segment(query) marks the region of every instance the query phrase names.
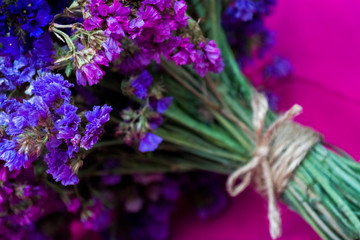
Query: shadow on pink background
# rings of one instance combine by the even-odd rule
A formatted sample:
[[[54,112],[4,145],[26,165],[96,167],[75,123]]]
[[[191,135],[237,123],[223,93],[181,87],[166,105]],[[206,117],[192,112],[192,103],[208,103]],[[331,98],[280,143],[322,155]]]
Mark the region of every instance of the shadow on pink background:
[[[284,110],[289,109],[295,102],[304,107],[304,113],[296,119],[299,123],[309,126],[322,133],[327,141],[340,147],[349,153],[357,160],[360,156],[360,60],[360,1],[352,0],[294,0],[290,1],[279,0],[273,16],[268,19],[268,26],[275,31],[277,44],[274,52],[291,60],[294,67],[294,73],[290,80],[276,85],[273,90],[280,96],[280,109]],[[181,211],[175,216],[176,222],[173,231],[173,239],[178,240],[262,240],[271,239],[268,232],[267,209],[267,203],[250,188],[233,200],[228,210],[217,218],[206,221],[199,220],[190,210]],[[286,240],[313,240],[320,239],[307,224],[296,214],[282,205],[283,235],[281,239]]]

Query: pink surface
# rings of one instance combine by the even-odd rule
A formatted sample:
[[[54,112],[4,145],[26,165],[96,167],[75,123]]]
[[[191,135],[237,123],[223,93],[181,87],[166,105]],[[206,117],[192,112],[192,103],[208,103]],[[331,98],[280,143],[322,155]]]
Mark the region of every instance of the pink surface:
[[[296,102],[304,107],[304,112],[296,121],[309,126],[324,134],[325,140],[342,148],[358,160],[360,156],[360,91],[360,63],[359,59],[360,53],[360,2],[356,0],[294,0],[290,1],[279,0],[275,13],[268,21],[269,26],[277,32],[277,41],[276,52],[290,59],[294,67],[294,74],[290,81],[274,86],[274,91],[280,95],[280,109],[287,109]],[[266,218],[266,202],[250,188],[235,199],[227,211],[216,219],[205,221],[198,220],[189,210],[181,209],[181,214],[176,216],[177,222],[173,232],[175,240],[236,240],[240,239],[251,240],[262,240],[271,239],[268,232],[268,222]],[[303,220],[293,212],[282,206],[283,232],[283,240],[295,240],[320,239]]]

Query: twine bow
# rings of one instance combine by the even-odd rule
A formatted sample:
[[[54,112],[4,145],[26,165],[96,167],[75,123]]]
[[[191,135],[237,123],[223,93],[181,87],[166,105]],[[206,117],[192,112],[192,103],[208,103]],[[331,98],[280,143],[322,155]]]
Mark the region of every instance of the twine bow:
[[[289,123],[290,120],[301,113],[303,107],[295,105],[281,116],[264,131],[265,118],[268,110],[268,104],[266,98],[262,95],[258,93],[254,93],[252,98],[253,120],[253,124],[255,132],[255,148],[252,159],[245,165],[239,168],[229,176],[226,184],[228,193],[232,196],[236,196],[249,186],[252,179],[256,182],[256,187],[262,194],[267,196],[268,200],[268,217],[270,224],[270,234],[273,239],[278,238],[281,234],[281,220],[279,210],[277,204],[277,196],[283,192],[289,179],[296,168],[301,162],[309,150],[319,139],[319,135],[307,128],[301,127],[294,123]],[[236,184],[241,178],[241,183]]]

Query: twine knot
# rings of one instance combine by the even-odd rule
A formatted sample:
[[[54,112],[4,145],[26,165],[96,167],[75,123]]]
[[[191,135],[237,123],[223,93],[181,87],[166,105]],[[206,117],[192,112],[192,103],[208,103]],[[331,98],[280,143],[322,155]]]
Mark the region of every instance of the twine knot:
[[[228,193],[232,196],[236,196],[249,186],[252,180],[255,182],[255,187],[260,193],[268,198],[268,217],[270,224],[270,234],[273,239],[277,238],[281,236],[281,222],[280,213],[277,204],[277,198],[284,190],[295,169],[299,165],[313,145],[317,143],[320,139],[320,135],[308,128],[303,127],[290,121],[296,116],[300,114],[302,110],[301,106],[295,105],[282,115],[265,130],[264,128],[266,115],[268,108],[268,104],[266,98],[262,95],[258,93],[254,93],[252,97],[253,123],[255,134],[255,149],[253,153],[253,157],[246,165],[242,166],[236,170],[229,176],[226,184]],[[238,179],[242,179],[241,183]]]

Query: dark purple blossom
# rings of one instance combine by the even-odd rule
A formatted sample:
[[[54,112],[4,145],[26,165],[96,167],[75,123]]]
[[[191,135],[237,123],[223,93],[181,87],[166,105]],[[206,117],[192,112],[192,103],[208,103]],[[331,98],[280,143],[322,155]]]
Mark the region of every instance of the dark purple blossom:
[[[66,186],[67,185],[73,185],[79,182],[78,178],[72,169],[67,164],[69,158],[69,154],[64,150],[60,148],[62,141],[55,138],[51,138],[46,144],[47,150],[48,148],[49,153],[47,153],[44,159],[48,166],[48,170],[46,172],[52,175],[55,181],[61,181],[62,185]]]
[[[54,51],[51,38],[49,32],[44,32],[41,36],[36,39],[33,44],[33,48],[31,49],[30,54],[32,57],[32,61],[36,67],[42,69],[48,66],[53,63],[53,59]]]
[[[75,213],[79,210],[81,203],[80,199],[75,197],[71,199],[70,199],[67,201],[65,203],[68,211],[71,212]]]
[[[50,22],[52,18],[50,14],[50,8],[45,0],[18,0],[16,4],[10,6],[9,9],[11,13],[15,14],[19,14],[22,16],[19,20],[22,24],[22,29],[28,32],[30,36],[39,37],[43,32],[42,27],[46,26]]]
[[[270,78],[278,78],[276,79],[283,78],[289,76],[292,72],[293,71],[291,63],[286,59],[284,58],[279,57],[275,57],[272,63],[268,65],[265,69],[265,77]]]
[[[227,13],[235,18],[240,19],[245,22],[248,21],[252,20],[253,16],[254,15],[256,11],[256,7],[254,1],[252,0],[235,0],[227,9]]]
[[[154,114],[149,116],[147,120],[148,120],[148,124],[150,125],[151,129],[155,130],[156,129],[162,124],[163,120],[162,116],[160,115],[162,114]]]
[[[7,36],[9,37],[0,37],[0,43],[1,43],[3,47],[0,49],[0,53],[3,53],[4,55],[11,56],[14,58],[18,58],[20,56],[20,52],[19,41],[17,37],[11,36]]]
[[[93,199],[93,204],[85,209],[83,211],[81,215],[81,220],[83,224],[83,225],[86,229],[93,230],[97,231],[102,230],[109,226],[112,221],[112,214],[111,210],[107,209],[105,209],[99,199]]]
[[[152,98],[150,98],[150,105],[153,110],[159,113],[163,114],[168,109],[172,102],[173,98],[174,97],[164,97],[160,99]]]

